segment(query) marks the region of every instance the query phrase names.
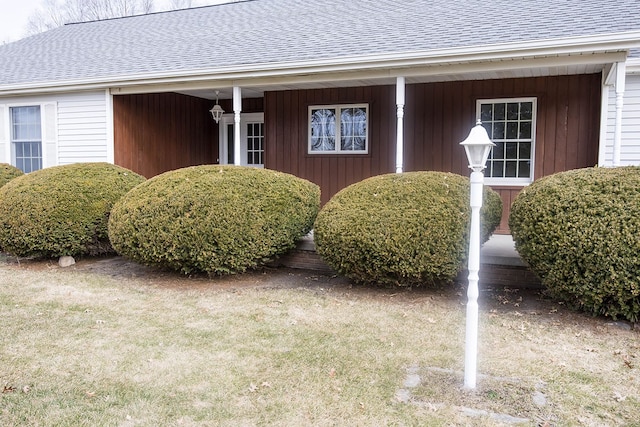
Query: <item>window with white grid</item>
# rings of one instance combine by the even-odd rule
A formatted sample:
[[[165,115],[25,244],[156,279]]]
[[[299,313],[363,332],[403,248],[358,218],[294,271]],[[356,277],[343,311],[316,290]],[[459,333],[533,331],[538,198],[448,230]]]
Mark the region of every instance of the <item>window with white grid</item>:
[[[247,123],[247,165],[264,165],[264,123]]]
[[[535,147],[536,98],[510,98],[507,99],[477,100],[477,115],[489,137],[495,145],[492,149],[486,166],[485,173],[487,183],[495,185],[525,185],[533,182],[533,170]]]

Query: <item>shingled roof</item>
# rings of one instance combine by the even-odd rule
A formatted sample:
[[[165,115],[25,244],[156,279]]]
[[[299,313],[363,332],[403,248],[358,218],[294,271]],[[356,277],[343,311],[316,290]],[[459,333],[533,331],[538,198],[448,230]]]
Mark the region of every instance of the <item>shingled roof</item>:
[[[276,64],[332,61],[359,56],[411,53],[428,57],[429,53],[450,49],[478,48],[513,43],[525,45],[539,41],[585,37],[597,38],[618,35],[620,39],[634,39],[640,32],[640,9],[635,2],[620,0],[541,0],[533,2],[506,0],[471,0],[461,1],[439,0],[325,0],[314,2],[306,0],[249,0],[214,6],[68,25],[0,47],[0,88],[28,84],[90,80],[107,82],[121,76],[190,74],[199,70],[249,69],[256,70]]]

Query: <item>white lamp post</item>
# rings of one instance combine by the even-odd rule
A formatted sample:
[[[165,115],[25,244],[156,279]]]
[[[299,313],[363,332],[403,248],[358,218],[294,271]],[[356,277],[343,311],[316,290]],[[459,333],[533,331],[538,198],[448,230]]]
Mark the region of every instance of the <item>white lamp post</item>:
[[[486,131],[479,120],[468,136],[460,145],[464,147],[472,173],[470,179],[470,196],[471,218],[468,265],[468,289],[467,293],[468,299],[466,317],[465,360],[464,387],[473,390],[476,386],[478,327],[478,305],[477,301],[479,293],[478,288],[480,257],[480,210],[482,206],[484,176],[483,172],[491,149],[495,144],[490,140]]]

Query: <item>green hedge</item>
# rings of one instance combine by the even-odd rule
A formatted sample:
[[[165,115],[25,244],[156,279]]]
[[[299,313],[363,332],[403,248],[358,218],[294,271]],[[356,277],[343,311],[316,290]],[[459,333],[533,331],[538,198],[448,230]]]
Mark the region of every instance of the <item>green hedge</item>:
[[[412,172],[400,174],[390,174],[373,177],[347,187],[334,196],[322,209],[315,223],[314,236],[317,250],[327,264],[341,274],[357,282],[391,285],[409,285],[440,282],[453,280],[462,268],[468,252],[468,231],[470,219],[469,194],[469,179],[458,175],[438,172]],[[482,212],[482,241],[486,241],[499,224],[502,212],[502,203],[498,194],[486,186]]]
[[[23,257],[50,257],[88,255],[95,255],[113,252],[109,242],[107,231],[107,223],[110,210],[113,204],[130,189],[145,179],[126,169],[108,163],[79,163],[47,168],[17,177],[0,188],[0,246],[5,252]]]
[[[518,252],[540,278],[550,294],[574,307],[596,315],[603,315],[637,321],[640,314],[640,168],[634,167],[617,168],[591,168],[560,173],[538,180],[521,192],[513,202],[509,223]]]
[[[0,163],[0,187],[4,186],[7,183],[13,179],[24,174],[21,170],[9,164],[4,163]]]
[[[318,186],[295,176],[270,170],[246,167],[205,165],[176,170],[155,177],[132,190],[114,207],[109,223],[109,234],[114,247],[120,254],[144,264],[170,268],[184,273],[201,272],[212,274],[227,274],[240,272],[259,266],[294,247],[298,239],[309,232],[319,208],[320,191]]]

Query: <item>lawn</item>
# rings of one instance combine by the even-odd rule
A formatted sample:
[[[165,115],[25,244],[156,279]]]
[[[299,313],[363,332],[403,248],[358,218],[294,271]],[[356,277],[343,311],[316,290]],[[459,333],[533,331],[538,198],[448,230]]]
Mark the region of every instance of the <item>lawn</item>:
[[[3,318],[0,339],[0,418],[4,425],[41,426],[401,426],[501,425],[594,426],[637,425],[640,419],[640,333],[628,324],[574,313],[531,290],[485,288],[481,295],[477,390],[469,391],[462,388],[464,349],[465,294],[462,284],[434,289],[374,289],[351,286],[345,279],[299,270],[273,269],[220,279],[188,277],[146,269],[117,258],[83,261],[65,270],[50,262],[19,262],[0,257],[0,312]]]

